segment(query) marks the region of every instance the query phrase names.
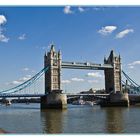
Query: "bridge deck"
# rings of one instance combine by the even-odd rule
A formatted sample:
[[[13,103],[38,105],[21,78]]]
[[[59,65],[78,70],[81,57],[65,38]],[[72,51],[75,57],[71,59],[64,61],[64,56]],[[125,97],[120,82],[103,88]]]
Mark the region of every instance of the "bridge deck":
[[[26,97],[40,97],[46,95],[44,94],[12,94],[10,95],[0,95],[0,98],[5,98],[3,97],[7,98],[11,98]],[[68,99],[77,97],[82,96],[89,96],[102,97],[106,97],[110,94],[67,94],[67,97]],[[130,99],[131,98],[135,98],[140,97],[140,94],[136,95],[138,94],[129,94]]]
[[[88,96],[86,95],[91,96],[108,96],[110,94],[69,94],[66,96]]]
[[[8,98],[22,97],[40,97],[46,95],[44,94],[13,94],[9,95],[5,94],[5,96],[4,94],[0,95],[0,98],[5,98],[3,97]]]
[[[0,98],[5,98],[3,97],[8,98],[24,97],[41,97],[45,95],[46,94],[12,94],[10,95],[6,94],[2,94],[1,96],[0,94]],[[86,95],[91,96],[107,96],[110,94],[67,94],[67,97],[78,96],[88,96]]]

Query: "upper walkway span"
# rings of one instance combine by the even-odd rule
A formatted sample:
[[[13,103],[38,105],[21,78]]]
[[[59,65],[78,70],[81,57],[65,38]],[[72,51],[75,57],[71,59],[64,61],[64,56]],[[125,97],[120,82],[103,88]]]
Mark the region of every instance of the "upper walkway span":
[[[94,70],[102,70],[109,69],[113,69],[113,66],[110,64],[99,64],[87,62],[84,63],[80,62],[69,62],[63,61],[61,66],[63,67],[61,68],[74,69],[79,69]]]

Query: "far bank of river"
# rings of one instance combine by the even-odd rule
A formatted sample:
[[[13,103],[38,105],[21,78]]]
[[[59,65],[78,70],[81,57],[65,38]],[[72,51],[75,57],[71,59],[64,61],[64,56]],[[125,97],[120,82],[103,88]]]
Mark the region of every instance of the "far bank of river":
[[[9,133],[4,130],[0,128],[0,134]]]

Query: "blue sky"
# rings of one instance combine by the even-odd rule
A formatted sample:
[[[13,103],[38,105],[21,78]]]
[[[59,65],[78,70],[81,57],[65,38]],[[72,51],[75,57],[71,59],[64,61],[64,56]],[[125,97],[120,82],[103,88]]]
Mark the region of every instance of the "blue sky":
[[[140,83],[139,69],[140,67],[140,44],[139,46],[140,38],[140,7],[95,7],[64,6],[60,7],[0,7],[0,80],[0,88],[3,89],[18,85],[20,83],[28,79],[43,68],[43,59],[45,51],[49,48],[49,44],[53,42],[56,46],[56,50],[62,49],[63,61],[81,61],[83,62],[88,61],[98,63],[103,63],[104,56],[108,56],[112,49],[118,54],[120,54],[122,58],[122,68],[127,73],[139,83]],[[104,88],[104,75],[103,71],[71,70],[63,70],[63,74],[62,78],[63,84],[63,89],[69,92],[77,92],[83,90],[87,90],[90,88]]]

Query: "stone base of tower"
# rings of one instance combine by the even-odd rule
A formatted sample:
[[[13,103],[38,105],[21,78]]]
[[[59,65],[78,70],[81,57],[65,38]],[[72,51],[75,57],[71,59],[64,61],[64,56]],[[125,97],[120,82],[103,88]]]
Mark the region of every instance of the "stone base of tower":
[[[41,97],[41,104],[40,102],[41,109],[66,109],[67,107],[67,95],[66,94],[58,93],[51,93],[46,95],[45,95]]]
[[[124,93],[118,92],[120,93],[114,93],[109,95],[108,99],[101,102],[100,105],[102,107],[128,107],[129,105],[129,100],[128,93]]]

